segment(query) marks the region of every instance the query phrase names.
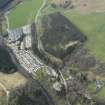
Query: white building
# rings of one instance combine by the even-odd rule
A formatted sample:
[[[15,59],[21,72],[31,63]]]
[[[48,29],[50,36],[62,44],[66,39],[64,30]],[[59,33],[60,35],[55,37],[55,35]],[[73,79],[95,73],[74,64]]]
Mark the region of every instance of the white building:
[[[26,25],[22,27],[23,31],[23,34],[30,34],[31,32],[31,25],[29,24],[27,25]]]
[[[23,40],[25,41],[24,44],[26,49],[30,49],[32,46],[31,35],[26,35],[25,39]]]

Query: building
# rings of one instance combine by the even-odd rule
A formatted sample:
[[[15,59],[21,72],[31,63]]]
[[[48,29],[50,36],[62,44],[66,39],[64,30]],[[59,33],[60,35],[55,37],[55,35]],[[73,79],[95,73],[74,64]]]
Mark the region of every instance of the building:
[[[29,24],[27,25],[26,25],[22,27],[24,35],[25,34],[30,34],[31,32],[31,25]]]
[[[24,37],[22,28],[18,28],[14,30],[10,30],[9,33],[9,38],[10,42],[15,42],[22,39],[22,37]]]

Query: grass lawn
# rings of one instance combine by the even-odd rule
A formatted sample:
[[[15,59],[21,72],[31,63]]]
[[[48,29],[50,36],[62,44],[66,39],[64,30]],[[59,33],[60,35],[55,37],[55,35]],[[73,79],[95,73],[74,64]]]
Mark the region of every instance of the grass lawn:
[[[65,14],[79,29],[87,36],[88,40],[86,43],[86,47],[90,50],[91,53],[97,57],[97,59],[105,61],[105,13],[92,13],[83,15],[82,13],[82,15],[73,11],[69,12],[65,13]]]
[[[34,22],[34,18],[37,12],[37,11],[40,7],[42,3],[42,0],[28,0],[19,5],[14,9],[10,11],[9,18],[10,24],[10,28],[14,28],[19,27],[32,22],[33,20]]]

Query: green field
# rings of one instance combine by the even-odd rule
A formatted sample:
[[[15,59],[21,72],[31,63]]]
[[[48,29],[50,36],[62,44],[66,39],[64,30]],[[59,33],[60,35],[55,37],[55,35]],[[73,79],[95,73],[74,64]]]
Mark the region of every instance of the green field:
[[[105,39],[104,41],[105,37],[105,20],[104,22],[105,17],[105,13],[94,13],[82,15],[79,14],[74,12],[70,12],[72,13],[66,13],[66,15],[79,29],[86,35],[88,39],[86,43],[86,47],[88,47],[88,48],[91,52],[91,53],[97,57],[97,59],[105,61]]]
[[[30,1],[26,0],[26,1],[19,5],[14,9],[11,11],[10,10],[9,18],[10,24],[10,28],[14,29],[13,28],[19,27],[32,22],[33,20],[34,22],[34,18],[37,12],[37,11],[40,7],[42,3],[42,0],[28,0]]]

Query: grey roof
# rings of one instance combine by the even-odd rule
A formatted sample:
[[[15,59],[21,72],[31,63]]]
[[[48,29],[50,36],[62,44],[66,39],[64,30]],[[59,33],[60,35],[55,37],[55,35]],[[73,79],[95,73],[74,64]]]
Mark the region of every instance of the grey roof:
[[[22,28],[18,28],[14,30],[11,30],[9,33],[9,40],[12,42],[14,42],[20,39],[20,37],[21,39],[23,35],[23,31]]]

